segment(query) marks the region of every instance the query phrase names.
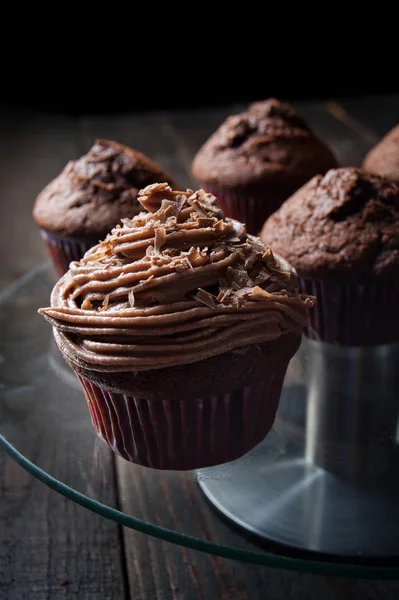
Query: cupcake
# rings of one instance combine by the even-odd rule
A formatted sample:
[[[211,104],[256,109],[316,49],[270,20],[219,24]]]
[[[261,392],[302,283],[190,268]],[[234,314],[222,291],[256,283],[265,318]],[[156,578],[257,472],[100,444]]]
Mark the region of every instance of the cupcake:
[[[288,362],[299,347],[302,332],[308,321],[308,308],[313,300],[297,293],[297,279],[286,261],[277,256],[257,238],[247,235],[242,223],[224,218],[215,197],[202,191],[174,191],[165,183],[149,186],[139,193],[139,201],[146,211],[117,225],[103,242],[89,250],[81,261],[71,263],[70,269],[55,286],[51,298],[51,307],[39,310],[53,327],[56,341],[65,359],[75,371],[84,387],[94,426],[114,451],[129,461],[160,469],[193,469],[228,462],[248,452],[265,437],[273,423]]]
[[[299,190],[273,215],[266,221],[261,234],[262,240],[269,244],[295,267],[301,279],[302,291],[316,296],[317,302],[311,316],[311,326],[308,332],[310,337],[334,344],[355,346],[385,344],[399,340],[399,320],[397,316],[399,297],[399,187],[394,183],[356,168],[331,169],[325,176],[318,175]]]
[[[399,183],[399,125],[394,128],[373,148],[368,153],[363,163],[363,168],[370,173],[378,175]]]
[[[249,233],[258,234],[266,218],[276,211],[283,202],[312,177],[337,166],[335,159],[330,150],[314,135],[305,122],[290,105],[274,99],[251,104],[247,110],[241,114],[230,116],[205,143],[195,157],[192,167],[193,176],[208,191],[217,195],[225,215],[246,222]]]
[[[88,153],[77,160],[69,162],[60,175],[47,185],[36,200],[33,213],[35,221],[39,227],[57,271],[61,276],[69,269],[69,262],[79,260],[89,248],[103,239],[121,218],[131,217],[140,212],[141,208],[137,200],[138,191],[149,184],[164,180],[175,186],[173,178],[158,165],[140,153],[113,141],[98,140]]]

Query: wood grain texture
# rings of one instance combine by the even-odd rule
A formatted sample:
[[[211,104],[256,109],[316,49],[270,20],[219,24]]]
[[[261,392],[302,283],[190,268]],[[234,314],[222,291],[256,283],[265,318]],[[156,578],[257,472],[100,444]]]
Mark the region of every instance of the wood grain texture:
[[[399,95],[392,95],[388,96],[378,96],[348,99],[338,99],[337,102],[344,110],[350,119],[361,124],[364,129],[368,132],[370,141],[375,140],[383,136],[393,127],[399,124]]]
[[[91,513],[64,498],[33,478],[4,453],[0,450],[0,600],[50,600],[67,599],[89,600],[100,599],[123,600],[125,596],[124,565],[121,554],[121,535],[119,526]],[[76,156],[76,125],[67,119],[8,112],[0,112],[0,216],[1,230],[0,243],[1,263],[0,288],[4,287],[18,276],[46,258],[46,254],[31,215],[34,198],[41,188],[62,169],[68,160]],[[31,430],[22,444],[26,455],[50,472],[84,490],[91,484],[77,467],[76,452],[81,452],[83,457],[88,449],[79,443],[79,429],[72,424],[79,424],[86,409],[83,402],[76,411],[67,406],[60,407],[58,417],[71,422],[71,433],[62,439],[58,434],[56,417],[52,427],[37,419],[26,424]],[[111,503],[115,502],[116,487],[114,479],[113,457],[105,445],[101,445],[98,459],[109,464],[110,488],[103,492]],[[23,395],[16,394],[11,405],[14,419],[23,414]],[[2,405],[0,421],[11,416]],[[2,386],[13,384],[11,380],[2,378]],[[39,416],[43,398],[37,398]],[[16,382],[23,375],[15,371]],[[0,426],[3,433],[7,425],[3,422]],[[22,432],[24,426],[22,421],[19,426]]]

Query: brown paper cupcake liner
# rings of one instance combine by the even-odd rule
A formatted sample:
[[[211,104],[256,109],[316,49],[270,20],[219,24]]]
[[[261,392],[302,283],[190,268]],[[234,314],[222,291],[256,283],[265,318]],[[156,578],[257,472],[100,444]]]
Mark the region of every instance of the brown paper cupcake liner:
[[[84,389],[94,427],[98,435],[105,440],[114,452],[131,462],[158,469],[181,470],[191,470],[229,462],[242,456],[263,440],[273,425],[286,369],[285,367],[264,380],[234,392],[202,399],[151,401],[108,391],[77,375]]]
[[[266,219],[281,206],[281,198],[266,195],[261,197],[256,197],[248,195],[234,193],[214,188],[210,188],[206,186],[202,186],[205,191],[211,193],[217,198],[225,216],[235,219],[246,224],[248,233],[258,236]]]
[[[70,262],[80,260],[90,248],[92,244],[87,244],[70,238],[57,236],[49,233],[43,230],[40,230],[41,235],[46,244],[50,256],[57,272],[61,276],[68,271]]]
[[[348,346],[360,346],[377,345],[391,343],[399,340],[399,320],[397,316],[397,308],[399,304],[399,282],[384,282],[361,284],[344,284],[301,278],[301,288],[304,293],[316,296],[316,305],[310,312],[311,325],[305,333],[309,338],[333,344]]]

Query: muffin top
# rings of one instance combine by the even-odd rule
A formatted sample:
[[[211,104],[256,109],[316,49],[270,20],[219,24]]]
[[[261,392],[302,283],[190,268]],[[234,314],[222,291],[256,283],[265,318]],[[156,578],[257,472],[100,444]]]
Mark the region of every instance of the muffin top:
[[[89,250],[81,261],[71,263],[69,272],[56,284],[51,297],[51,307],[38,311],[54,326],[57,343],[70,363],[96,371],[141,371],[191,363],[255,344],[275,339],[287,333],[300,334],[308,322],[308,307],[312,305],[312,299],[296,293],[297,279],[293,270],[286,261],[276,256],[259,239],[246,234],[245,225],[224,217],[214,196],[203,191],[174,191],[165,183],[148,186],[139,193],[139,201],[146,211],[116,226],[103,242]]]
[[[399,183],[399,125],[394,128],[373,148],[368,153],[363,163],[363,168],[370,173],[378,175]]]
[[[77,160],[69,162],[59,176],[47,185],[36,200],[33,213],[34,218],[39,227],[58,235],[86,238],[90,236],[96,243],[107,234],[121,218],[133,216],[142,210],[137,199],[139,190],[149,184],[164,180],[175,186],[174,179],[158,165],[142,154],[114,141],[97,140],[89,152]]]
[[[220,186],[230,189],[244,188],[248,191],[262,191],[266,187],[274,187],[292,192],[316,174],[325,172],[329,169],[337,166],[336,160],[329,149],[316,137],[292,106],[274,99],[251,104],[247,110],[240,114],[230,116],[206,142],[198,152],[193,162],[192,171],[195,178],[207,185],[216,187]]]
[[[295,266],[299,275],[318,279],[361,280],[399,274],[399,187],[393,183],[355,168],[331,169],[325,176],[317,175],[283,204],[281,208],[267,220],[262,230],[261,237]]]

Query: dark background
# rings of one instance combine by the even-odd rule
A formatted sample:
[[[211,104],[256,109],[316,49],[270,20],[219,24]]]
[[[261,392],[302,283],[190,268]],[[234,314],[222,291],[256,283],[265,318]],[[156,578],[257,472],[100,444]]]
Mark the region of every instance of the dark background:
[[[2,104],[11,107],[36,108],[46,112],[59,112],[69,114],[82,114],[189,108],[254,101],[274,96],[284,100],[320,100],[341,97],[355,97],[399,92],[399,84],[391,83],[382,84],[368,80],[347,82],[336,81],[334,77],[301,76],[301,83],[283,83],[281,79],[271,77],[266,72],[263,80],[246,77],[211,79],[199,82],[198,78],[191,83],[187,80],[172,82],[170,78],[161,75],[156,78],[134,78],[127,73],[123,77],[103,73],[96,76],[78,79],[67,76],[55,79],[49,74],[37,75],[34,86],[22,86],[14,81],[12,85],[4,86],[5,91],[2,95]]]

